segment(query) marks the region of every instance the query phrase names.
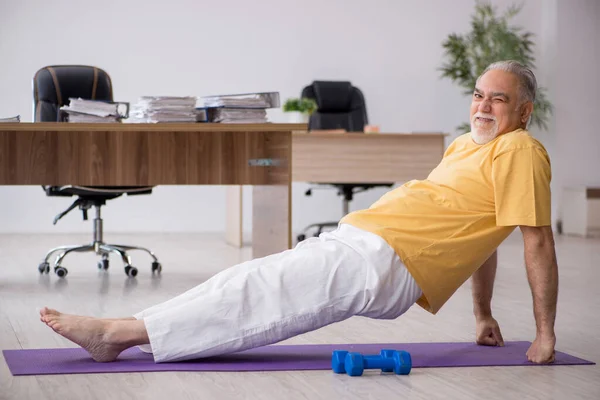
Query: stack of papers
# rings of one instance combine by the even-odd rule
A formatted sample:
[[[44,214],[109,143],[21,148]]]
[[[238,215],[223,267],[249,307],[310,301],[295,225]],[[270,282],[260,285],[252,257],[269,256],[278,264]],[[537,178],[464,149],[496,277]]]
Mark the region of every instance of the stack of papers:
[[[19,123],[20,121],[20,115],[17,115],[17,116],[5,118],[0,118],[0,123]]]
[[[148,123],[171,122],[187,123],[200,122],[227,123],[263,123],[268,122],[266,108],[280,108],[279,92],[263,92],[259,93],[234,94],[207,96],[199,98],[191,96],[178,97],[174,96],[143,96],[131,107],[128,119],[123,122],[136,123]]]
[[[180,122],[196,122],[197,118],[196,103],[198,98],[194,97],[153,96],[144,96],[139,99],[137,103],[132,106],[130,112],[127,122],[138,123]]]
[[[117,103],[94,100],[89,100],[78,98],[69,98],[69,104],[60,108],[60,110],[68,114],[68,122],[83,123],[114,123],[127,114],[127,103]]]
[[[69,113],[68,118],[68,122],[73,123],[115,123],[119,121],[119,118],[115,116],[108,116],[102,117],[93,115],[74,113]]]
[[[265,109],[255,108],[208,108],[208,119],[210,122],[221,123],[263,123],[267,122],[267,114]]]
[[[279,92],[260,92],[258,93],[252,93],[221,95],[205,96],[200,98],[200,102],[207,111],[207,121],[215,123],[268,123],[266,109],[280,107],[280,99]]]
[[[260,93],[253,93],[237,94],[223,95],[205,96],[200,99],[205,107],[224,107],[247,108],[276,108],[280,107],[279,92],[264,92]]]

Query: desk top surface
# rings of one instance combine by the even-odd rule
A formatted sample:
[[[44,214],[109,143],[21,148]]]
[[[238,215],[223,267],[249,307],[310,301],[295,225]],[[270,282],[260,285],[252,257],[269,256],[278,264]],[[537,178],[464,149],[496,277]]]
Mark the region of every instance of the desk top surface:
[[[201,132],[214,132],[218,131],[227,132],[233,132],[238,131],[243,132],[262,131],[260,132],[289,131],[306,131],[308,124],[282,124],[276,123],[254,124],[233,124],[211,123],[81,123],[47,122],[36,123],[26,122],[19,123],[0,123],[0,131],[100,131],[117,131],[121,132],[126,131],[141,131],[172,132],[176,131]]]
[[[442,137],[449,136],[449,133],[437,132],[375,133],[349,132],[342,133],[320,132],[309,132],[306,124],[275,123],[253,124],[194,123],[81,123],[47,122],[36,123],[26,122],[19,123],[0,123],[0,131],[62,131],[66,132],[81,131],[100,131],[104,132],[111,131],[119,132],[128,131],[173,132],[250,132],[254,131],[259,132],[292,131],[295,137],[309,137],[349,139],[354,137],[368,140],[386,137]]]
[[[371,139],[390,138],[395,138],[402,137],[400,138],[413,137],[442,137],[449,136],[449,134],[440,132],[398,133],[369,133],[355,132],[335,133],[298,131],[293,133],[296,138],[303,137],[310,138],[314,137],[325,138],[337,138],[341,139],[354,138],[358,138],[367,140]]]

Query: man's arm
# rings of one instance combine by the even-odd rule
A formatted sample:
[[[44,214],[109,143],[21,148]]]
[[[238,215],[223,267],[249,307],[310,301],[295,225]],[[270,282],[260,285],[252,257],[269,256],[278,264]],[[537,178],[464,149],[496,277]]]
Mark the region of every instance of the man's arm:
[[[491,317],[491,301],[493,293],[493,287],[495,279],[497,266],[497,251],[495,251],[486,261],[472,276],[473,311],[476,318]]]
[[[504,345],[503,339],[497,321],[492,317],[491,306],[491,301],[493,293],[493,287],[495,279],[497,266],[497,251],[495,251],[486,261],[472,276],[473,311],[476,318],[476,342],[481,345],[500,346]]]
[[[556,313],[558,289],[558,270],[552,229],[548,226],[540,227],[520,226],[523,235],[525,259],[527,275],[533,298],[533,307],[536,324],[536,337],[527,354],[528,360],[539,363],[545,363],[554,361],[554,348],[556,340],[554,328]]]

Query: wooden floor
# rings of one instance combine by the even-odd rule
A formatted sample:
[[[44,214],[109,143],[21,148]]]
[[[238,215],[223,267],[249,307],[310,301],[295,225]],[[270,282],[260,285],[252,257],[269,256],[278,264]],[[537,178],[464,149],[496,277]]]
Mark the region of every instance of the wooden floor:
[[[373,371],[358,379],[325,371],[289,372],[183,372],[12,377],[2,357],[0,361],[0,399],[238,399],[322,399],[345,398],[365,399],[402,398],[425,399],[600,399],[600,366],[502,367],[414,369],[409,376],[380,375]],[[151,279],[149,258],[142,254],[135,254],[140,273],[135,280],[127,279],[118,260],[114,259],[108,274],[99,274],[95,266],[95,256],[81,254],[67,257],[65,265],[69,270],[68,279],[38,275],[37,265],[47,249],[57,245],[87,242],[88,237],[68,235],[40,236],[0,235],[0,348],[5,349],[56,347],[74,347],[71,343],[57,335],[38,320],[38,309],[46,305],[68,312],[104,317],[127,316],[141,309],[169,298],[203,281],[221,269],[247,259],[250,250],[227,247],[217,235],[106,235],[111,242],[142,245],[153,249],[165,267],[161,279]],[[557,327],[557,349],[600,363],[600,240],[557,237],[560,274],[560,288]],[[468,341],[474,340],[474,320],[472,316],[469,284],[465,284],[436,317],[416,307],[395,321],[376,321],[358,317],[288,340],[287,344],[314,343]],[[532,340],[534,336],[531,297],[525,275],[521,238],[517,232],[500,247],[498,275],[493,308],[506,340]]]

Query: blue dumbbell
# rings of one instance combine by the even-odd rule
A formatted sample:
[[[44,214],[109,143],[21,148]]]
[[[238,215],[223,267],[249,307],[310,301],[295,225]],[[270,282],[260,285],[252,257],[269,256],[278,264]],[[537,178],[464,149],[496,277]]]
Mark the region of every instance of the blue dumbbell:
[[[344,365],[345,361],[345,358],[348,353],[348,351],[336,350],[332,352],[332,359],[331,361],[332,365],[332,369],[335,373],[342,374],[346,372],[345,369]]]
[[[394,353],[395,353],[399,352],[395,350],[390,350],[384,349],[380,351],[380,356],[386,358],[393,358]],[[389,372],[394,372],[393,366],[392,368],[382,368],[382,372],[391,373]]]
[[[345,364],[346,355],[350,352],[347,351],[337,350],[332,352],[332,370],[336,373],[346,373]],[[387,357],[391,358],[396,350],[387,350],[385,349],[380,351],[380,357]],[[385,368],[381,370],[384,372],[393,372],[393,368]]]
[[[346,351],[334,351],[332,355],[332,368],[335,373],[346,373],[351,376],[359,376],[363,374],[364,369],[380,369],[384,372],[393,372],[400,375],[406,375],[410,373],[412,366],[412,362],[410,354],[404,351],[388,350],[385,349],[381,351],[379,356],[368,355],[364,356],[359,353],[350,353]]]

